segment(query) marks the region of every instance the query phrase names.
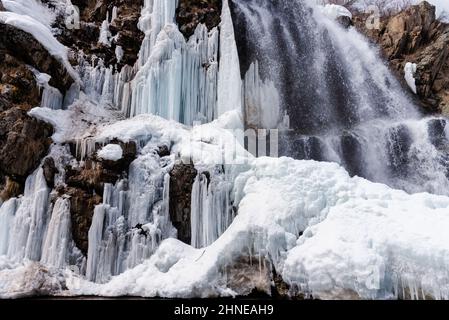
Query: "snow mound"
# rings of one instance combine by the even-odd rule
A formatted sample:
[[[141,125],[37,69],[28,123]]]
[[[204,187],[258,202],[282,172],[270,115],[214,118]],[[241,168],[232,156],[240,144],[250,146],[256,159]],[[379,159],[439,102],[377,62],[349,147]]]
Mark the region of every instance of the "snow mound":
[[[8,268],[0,269],[0,299],[14,299],[28,297],[33,297],[37,295],[53,295],[65,289],[65,279],[63,274],[53,269],[50,269],[36,262],[27,261],[20,265],[12,266]],[[0,262],[0,267],[4,267]]]
[[[89,294],[111,296],[131,295],[151,297],[181,297],[185,298],[238,295],[238,291],[227,286],[226,268],[235,264],[242,257],[253,256],[255,265],[264,259],[269,260],[286,282],[293,287],[317,297],[328,299],[355,298],[386,298],[403,297],[420,298],[424,297],[449,298],[449,274],[445,267],[449,261],[449,236],[446,231],[449,227],[449,198],[427,194],[410,195],[357,177],[351,178],[345,170],[336,164],[310,161],[298,161],[288,158],[260,158],[253,161],[250,169],[237,177],[233,193],[239,213],[230,227],[220,238],[207,248],[195,249],[173,239],[166,240],[149,260],[102,285],[82,281],[76,288],[70,287],[71,294]]]
[[[116,144],[109,144],[105,146],[100,150],[97,152],[98,157],[104,160],[117,161],[123,158],[123,150],[121,146]]]

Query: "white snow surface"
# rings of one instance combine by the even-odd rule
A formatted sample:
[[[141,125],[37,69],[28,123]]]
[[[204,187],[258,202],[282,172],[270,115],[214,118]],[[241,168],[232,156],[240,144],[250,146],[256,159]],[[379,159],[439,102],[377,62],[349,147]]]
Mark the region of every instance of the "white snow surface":
[[[288,158],[253,158],[240,146],[235,144],[235,129],[241,127],[241,114],[233,110],[211,123],[192,128],[154,115],[141,115],[117,122],[104,120],[88,132],[94,141],[106,143],[115,138],[124,141],[149,141],[157,145],[172,145],[172,153],[183,159],[191,159],[197,168],[211,168],[227,157],[234,165],[232,171],[234,205],[238,206],[238,215],[224,234],[207,248],[196,249],[175,239],[166,239],[149,259],[104,284],[94,284],[75,275],[69,275],[66,279],[69,290],[57,294],[76,295],[190,297],[234,296],[240,293],[226,285],[224,270],[243,256],[252,255],[256,264],[259,258],[268,258],[285,281],[295,288],[323,299],[363,298],[374,299],[406,297],[417,298],[449,298],[449,273],[445,267],[449,262],[449,235],[446,231],[449,227],[449,197],[424,194],[411,195],[357,177],[351,178],[346,171],[337,164],[295,160]],[[32,109],[31,114],[58,124],[56,133],[61,139],[72,137],[78,122],[74,121],[81,111],[76,105],[66,111],[41,108]],[[3,292],[10,292],[6,283]]]
[[[117,144],[108,144],[98,151],[98,157],[104,160],[117,161],[123,158],[123,150],[121,146]]]
[[[436,298],[449,297],[449,274],[445,267],[449,261],[449,236],[446,231],[449,226],[449,198],[427,194],[410,195],[360,178],[350,178],[346,171],[336,164],[310,161],[298,161],[288,158],[261,158],[253,161],[250,169],[237,177],[233,193],[239,208],[239,213],[230,227],[216,242],[204,249],[195,249],[174,239],[165,240],[149,260],[102,285],[82,281],[75,287],[70,287],[71,294],[88,294],[110,296],[134,295],[152,297],[192,297],[231,296],[237,293],[226,286],[223,270],[237,261],[239,257],[252,254],[257,265],[257,256],[270,257],[276,269],[288,283],[320,298],[329,299],[354,298],[392,298],[400,296],[404,289],[415,298],[422,297],[422,293]]]
[[[55,110],[48,108],[37,107],[29,111],[29,115],[53,125],[55,131],[52,137],[53,141],[57,143],[63,143],[67,141],[76,140],[93,136],[97,130],[97,126],[102,125],[106,125],[117,121],[117,115],[110,111],[89,101],[84,96],[79,99],[66,110]]]

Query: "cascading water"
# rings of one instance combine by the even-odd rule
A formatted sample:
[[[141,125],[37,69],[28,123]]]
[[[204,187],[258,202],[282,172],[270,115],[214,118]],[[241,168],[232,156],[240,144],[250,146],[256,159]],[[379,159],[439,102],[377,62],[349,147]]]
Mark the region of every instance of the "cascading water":
[[[352,29],[347,30],[324,15],[318,6],[310,6],[302,1],[232,0],[232,8],[241,64],[242,76],[245,80],[245,111],[248,124],[258,127],[273,127],[272,123],[266,122],[267,114],[276,115],[289,114],[291,131],[283,132],[286,137],[281,148],[283,154],[301,159],[311,159],[323,161],[334,161],[344,165],[351,174],[360,176],[411,192],[427,191],[439,194],[449,194],[448,165],[448,154],[444,146],[447,140],[446,119],[422,119],[414,104],[378,56],[378,52],[358,33]],[[257,99],[261,92],[265,93],[264,99]]]

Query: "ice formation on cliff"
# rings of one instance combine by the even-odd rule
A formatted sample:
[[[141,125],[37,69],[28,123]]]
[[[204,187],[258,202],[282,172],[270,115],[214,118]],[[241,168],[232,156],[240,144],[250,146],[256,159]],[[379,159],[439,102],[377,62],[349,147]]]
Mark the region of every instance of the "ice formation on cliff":
[[[445,214],[449,208],[449,198],[426,193],[410,194],[351,176],[338,164],[295,160],[288,158],[256,158],[243,148],[243,111],[255,127],[276,128],[281,120],[280,95],[274,82],[261,77],[258,62],[254,60],[242,82],[233,25],[228,1],[224,0],[221,27],[210,30],[200,24],[190,39],[186,41],[174,22],[177,0],[146,0],[139,25],[145,36],[136,66],[124,67],[118,74],[115,68],[80,60],[75,73],[81,87],[72,105],[62,108],[59,97],[48,86],[48,76],[35,73],[45,93],[41,106],[30,111],[30,115],[52,124],[55,129],[50,155],[56,160],[59,171],[55,182],[64,185],[64,168],[67,164],[78,165],[95,152],[97,144],[103,146],[96,155],[105,160],[119,161],[124,155],[112,141],[137,142],[137,158],[131,163],[128,176],[114,184],[105,184],[102,204],[96,206],[90,231],[87,258],[76,247],[71,237],[70,200],[47,187],[42,167],[27,178],[24,196],[6,201],[0,207],[0,297],[17,297],[38,293],[42,294],[168,297],[207,297],[245,294],[253,289],[249,283],[232,286],[233,268],[243,266],[255,268],[259,277],[270,282],[273,268],[290,287],[290,294],[301,292],[321,298],[449,298],[449,275],[446,269],[449,257],[448,237],[449,219]],[[191,195],[192,245],[175,240],[177,232],[170,220],[170,171],[180,159],[193,165],[198,172]],[[415,117],[407,122],[415,141],[409,152],[421,165],[420,170],[429,177],[427,189],[445,184],[444,172],[419,151],[438,157],[438,150],[429,144],[429,122],[441,120],[432,118],[420,120]],[[67,60],[67,49],[55,39],[46,25],[50,19],[24,16],[28,11],[0,13],[0,20],[30,33],[61,61]],[[353,31],[340,34],[338,30],[331,34],[344,46],[347,60],[355,56],[354,47],[366,52],[363,61],[351,67],[362,71],[366,64],[378,61],[373,50]],[[358,129],[385,132],[385,122],[379,121]],[[392,142],[401,134],[401,128],[389,123]],[[381,75],[385,68],[376,73],[383,91],[391,89]],[[391,142],[396,161],[402,162],[401,149]],[[71,155],[65,145],[68,141],[76,144],[76,157]],[[170,149],[170,155],[159,155],[159,147]],[[448,133],[443,129],[440,139],[449,139]]]

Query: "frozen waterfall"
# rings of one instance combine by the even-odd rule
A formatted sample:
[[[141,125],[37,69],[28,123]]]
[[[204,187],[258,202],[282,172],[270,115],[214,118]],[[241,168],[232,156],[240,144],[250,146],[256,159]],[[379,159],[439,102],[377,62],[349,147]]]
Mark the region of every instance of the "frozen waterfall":
[[[169,202],[169,184],[170,178],[167,171],[170,167],[161,168],[159,156],[149,149],[149,153],[136,160],[131,166],[128,180],[119,181],[116,185],[106,184],[104,190],[103,203],[95,208],[92,224],[89,231],[89,244],[87,262],[86,276],[89,280],[97,282],[108,282],[112,276],[117,275],[141,263],[152,255],[162,240],[171,237],[176,237],[176,231],[171,224],[168,210]]]
[[[223,7],[222,22],[220,27],[208,30],[204,24],[199,24],[190,39],[186,40],[179,30],[175,22],[175,16],[177,1],[153,0],[146,0],[138,26],[145,35],[139,54],[138,60],[133,68],[126,66],[118,73],[113,66],[105,68],[101,61],[97,64],[81,60],[79,69],[86,93],[105,104],[120,109],[126,117],[132,117],[140,114],[151,113],[189,125],[210,122],[229,110],[242,110],[240,69],[232,21],[227,1]],[[107,29],[108,17],[103,24],[100,42],[108,44]]]

